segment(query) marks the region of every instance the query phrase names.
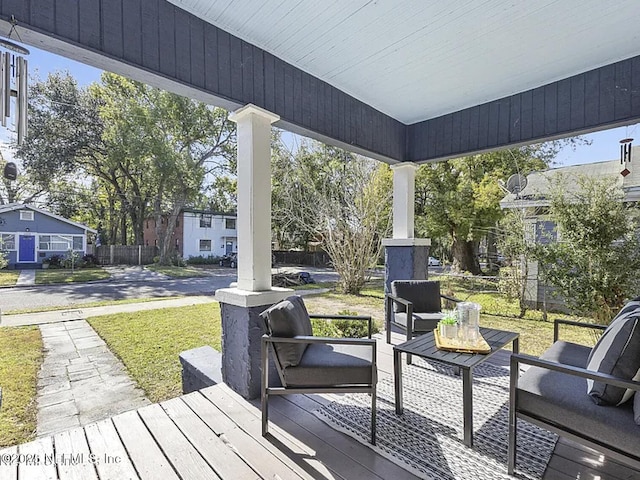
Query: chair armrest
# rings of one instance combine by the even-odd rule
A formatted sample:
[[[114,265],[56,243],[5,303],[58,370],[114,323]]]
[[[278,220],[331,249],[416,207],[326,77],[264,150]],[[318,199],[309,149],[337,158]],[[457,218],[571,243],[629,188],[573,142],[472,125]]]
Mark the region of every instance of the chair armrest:
[[[623,388],[640,391],[640,382],[621,378],[612,375],[594,371],[579,367],[554,362],[523,354],[512,354],[510,364],[511,372],[517,372],[520,364],[524,364],[568,374],[601,382]]]
[[[411,302],[403,298],[395,296],[391,294],[385,294],[385,297],[393,302],[402,304],[406,307],[412,306],[414,304]]]
[[[463,301],[462,300],[457,298],[442,294],[441,293],[440,297],[447,300],[455,303],[459,303]]]
[[[306,336],[284,337],[271,337],[266,334],[261,338],[269,343],[295,343],[318,344],[331,344],[354,345],[368,345],[375,348],[376,344],[376,340],[372,339],[341,338]]]
[[[313,314],[308,315],[311,319],[334,320],[341,320],[368,321],[368,338],[371,338],[372,332],[372,317],[364,315],[335,315]]]
[[[594,324],[589,323],[572,321],[564,319],[554,319],[554,342],[559,339],[559,325],[562,324],[580,327],[584,328],[588,328],[602,330],[604,331],[607,327],[606,325]]]

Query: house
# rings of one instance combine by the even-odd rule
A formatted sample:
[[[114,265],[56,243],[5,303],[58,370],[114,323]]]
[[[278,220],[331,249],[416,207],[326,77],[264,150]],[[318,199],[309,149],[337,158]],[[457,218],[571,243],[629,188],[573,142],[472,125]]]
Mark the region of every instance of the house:
[[[71,250],[83,255],[87,252],[88,235],[95,235],[97,231],[83,224],[75,222],[34,206],[27,204],[12,203],[0,206],[0,250],[8,253],[9,268],[36,268],[40,266],[45,258],[55,255],[65,255]]]
[[[640,201],[640,147],[632,147],[632,163],[622,166],[619,159],[580,165],[576,165],[546,170],[529,174],[526,178],[526,186],[518,193],[510,193],[501,200],[500,204],[503,209],[521,209],[526,213],[525,218],[528,228],[526,233],[528,237],[538,243],[544,243],[557,240],[558,233],[555,229],[555,224],[547,218],[546,214],[550,203],[550,190],[554,178],[561,176],[567,179],[563,187],[568,193],[575,192],[580,183],[571,180],[582,176],[603,178],[608,177],[614,179],[622,189],[624,193],[623,202],[628,203]],[[526,292],[527,303],[534,308],[538,308],[545,304],[549,307],[560,309],[564,306],[562,300],[551,295],[551,287],[545,285],[538,279],[539,263],[531,261],[528,265],[528,276]],[[625,176],[621,174],[625,168],[629,168],[629,172]]]
[[[238,252],[236,217],[236,213],[225,213],[194,209],[183,209],[178,216],[172,237],[175,250],[184,259],[200,256],[206,257],[211,256],[216,257]],[[145,245],[158,246],[158,238],[155,218],[151,217],[145,220],[143,237]],[[161,217],[162,224],[166,224],[166,217]]]

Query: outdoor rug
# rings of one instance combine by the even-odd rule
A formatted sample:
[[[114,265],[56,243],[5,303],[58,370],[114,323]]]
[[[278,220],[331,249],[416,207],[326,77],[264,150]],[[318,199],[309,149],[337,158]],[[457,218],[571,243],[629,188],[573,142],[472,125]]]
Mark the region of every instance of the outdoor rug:
[[[507,468],[509,374],[507,369],[485,363],[474,368],[473,401],[474,425],[474,448],[463,445],[462,380],[451,367],[424,361],[414,356],[414,365],[403,365],[403,387],[404,415],[398,416],[395,412],[393,379],[384,379],[378,383],[377,446],[369,445],[370,411],[370,397],[365,394],[345,394],[315,412],[318,417],[334,428],[356,439],[417,476],[427,479],[446,480],[508,479]],[[516,471],[517,477],[535,480],[541,479],[554,448],[558,436],[519,419]]]

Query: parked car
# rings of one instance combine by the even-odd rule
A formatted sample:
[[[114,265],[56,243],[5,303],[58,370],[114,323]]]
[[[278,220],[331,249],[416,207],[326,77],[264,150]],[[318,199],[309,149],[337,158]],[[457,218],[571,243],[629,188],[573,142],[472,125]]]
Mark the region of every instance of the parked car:
[[[231,268],[236,268],[237,266],[237,253],[232,253],[222,257],[219,262],[219,265],[222,267],[227,266]]]
[[[440,260],[439,260],[434,257],[429,256],[428,261],[428,265],[431,266],[440,266],[441,264]]]

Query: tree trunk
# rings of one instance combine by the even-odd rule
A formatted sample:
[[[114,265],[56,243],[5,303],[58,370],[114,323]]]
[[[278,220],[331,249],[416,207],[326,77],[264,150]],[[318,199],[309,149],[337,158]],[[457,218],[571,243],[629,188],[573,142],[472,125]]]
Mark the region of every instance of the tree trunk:
[[[479,275],[481,272],[477,257],[474,252],[474,242],[472,241],[461,240],[454,236],[452,249],[453,261],[453,269],[462,272],[469,272],[474,275]]]

